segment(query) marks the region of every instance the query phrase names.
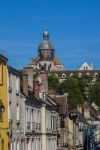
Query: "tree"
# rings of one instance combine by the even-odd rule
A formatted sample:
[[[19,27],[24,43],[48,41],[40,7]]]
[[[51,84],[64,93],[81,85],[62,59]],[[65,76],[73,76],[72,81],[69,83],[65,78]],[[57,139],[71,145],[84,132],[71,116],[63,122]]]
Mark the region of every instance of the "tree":
[[[57,90],[60,94],[67,93],[68,93],[68,103],[69,109],[71,109],[75,108],[79,105],[82,105],[84,102],[84,95],[83,88],[81,86],[81,82],[79,78],[75,76],[71,76],[71,77],[66,78],[66,80],[60,83]]]
[[[100,80],[97,79],[97,80],[94,84],[90,89],[90,102],[92,103],[93,102],[100,107]]]
[[[59,84],[59,80],[58,77],[57,77],[53,74],[51,75],[49,75],[48,78],[48,86],[49,90],[53,90],[56,91]]]

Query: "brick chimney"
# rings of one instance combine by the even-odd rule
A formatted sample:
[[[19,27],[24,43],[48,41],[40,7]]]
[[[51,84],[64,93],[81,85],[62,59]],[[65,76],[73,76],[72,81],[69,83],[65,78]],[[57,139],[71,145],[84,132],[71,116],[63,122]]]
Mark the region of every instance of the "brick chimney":
[[[34,79],[33,83],[33,87],[34,95],[37,97],[39,97],[40,88],[39,83],[38,77]]]
[[[40,80],[41,78],[40,88],[40,92],[43,92],[48,93],[48,74],[43,72],[42,71],[39,75]]]
[[[41,97],[39,96],[43,93],[48,93],[48,74],[47,74],[43,72],[41,72],[38,76],[38,77],[34,79],[33,83],[33,87],[34,95],[38,97]]]
[[[28,96],[28,74],[22,74],[21,77],[21,89],[22,93]]]

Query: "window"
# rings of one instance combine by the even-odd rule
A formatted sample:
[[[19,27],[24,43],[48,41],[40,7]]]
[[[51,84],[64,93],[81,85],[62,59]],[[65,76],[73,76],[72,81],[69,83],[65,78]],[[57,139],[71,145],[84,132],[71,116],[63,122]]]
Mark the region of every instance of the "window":
[[[4,139],[1,139],[1,150],[4,150]]]
[[[17,146],[16,148],[16,140],[14,140],[14,150],[16,150]]]
[[[17,121],[19,121],[19,104],[17,104]]]
[[[66,78],[66,74],[63,73],[62,76],[62,78]]]
[[[9,120],[12,119],[11,115],[12,105],[12,104],[13,103],[9,102],[9,106],[8,117]]]
[[[20,78],[16,77],[16,95],[19,96],[19,79]]]
[[[0,84],[3,84],[3,65],[4,64],[0,63]]]
[[[16,90],[19,90],[19,80],[17,76],[16,79]]]
[[[3,117],[3,111],[4,107],[2,101],[0,99],[0,121],[2,121]]]
[[[0,107],[0,121],[2,121],[2,109]]]

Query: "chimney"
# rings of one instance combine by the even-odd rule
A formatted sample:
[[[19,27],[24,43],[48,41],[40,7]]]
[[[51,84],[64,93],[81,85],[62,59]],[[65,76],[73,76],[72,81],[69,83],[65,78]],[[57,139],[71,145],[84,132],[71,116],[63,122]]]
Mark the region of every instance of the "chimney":
[[[28,74],[22,74],[21,77],[21,89],[22,93],[28,96]]]
[[[34,79],[33,84],[34,95],[38,97],[42,97],[40,96],[45,97],[43,96],[45,92],[46,95],[48,92],[48,74],[47,74],[43,72],[41,72],[38,76],[38,77]]]
[[[37,78],[33,80],[33,87],[34,95],[37,97],[39,97],[39,93],[40,89],[38,77]]]
[[[48,74],[43,72],[42,71],[39,75],[40,80],[41,78],[40,88],[40,92],[45,92],[47,95],[48,91]]]

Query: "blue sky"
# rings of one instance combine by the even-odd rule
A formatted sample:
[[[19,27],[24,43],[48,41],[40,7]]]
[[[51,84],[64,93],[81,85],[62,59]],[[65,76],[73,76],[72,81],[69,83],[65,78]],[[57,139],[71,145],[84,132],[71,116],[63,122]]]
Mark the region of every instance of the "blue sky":
[[[6,55],[9,60],[9,64],[18,69],[30,63],[32,58],[36,56],[37,52],[38,46],[42,39],[42,34],[45,29],[49,30],[50,39],[54,46],[56,51],[57,55],[64,64],[64,69],[78,69],[83,62],[86,61],[93,64],[95,69],[100,69],[99,63],[100,59],[100,0],[1,0],[0,3],[0,48],[5,49],[1,53]]]

